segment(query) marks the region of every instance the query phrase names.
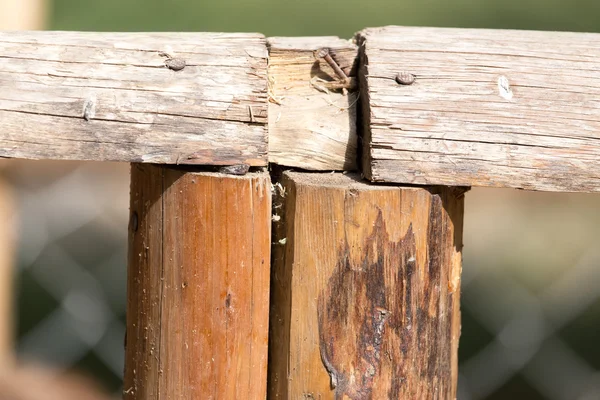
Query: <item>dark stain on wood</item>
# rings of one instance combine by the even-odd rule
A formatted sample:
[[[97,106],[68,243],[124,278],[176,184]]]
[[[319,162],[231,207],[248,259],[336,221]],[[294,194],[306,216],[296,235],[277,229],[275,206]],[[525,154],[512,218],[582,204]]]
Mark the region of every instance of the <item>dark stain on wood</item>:
[[[447,398],[452,389],[444,385],[451,370],[451,351],[453,296],[448,292],[449,254],[446,243],[452,243],[452,228],[447,221],[440,196],[433,194],[429,219],[426,249],[417,249],[412,223],[398,242],[391,241],[381,211],[363,245],[364,255],[360,265],[352,265],[348,242],[338,248],[337,265],[318,301],[319,340],[322,361],[330,376],[336,399],[349,398],[353,400],[415,398],[426,394],[426,398]],[[426,265],[417,265],[417,252],[425,251]]]

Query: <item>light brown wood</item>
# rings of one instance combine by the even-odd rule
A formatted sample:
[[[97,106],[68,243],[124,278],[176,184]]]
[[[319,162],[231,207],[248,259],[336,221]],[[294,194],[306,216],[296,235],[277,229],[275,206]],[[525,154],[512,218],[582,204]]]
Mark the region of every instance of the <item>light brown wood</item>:
[[[264,399],[266,391],[271,207],[270,177],[266,172],[250,173],[243,176],[185,172],[173,168],[133,163],[132,170],[130,237],[125,382],[124,399]]]
[[[229,165],[236,164],[263,165],[267,164],[267,52],[265,39],[259,34],[192,33],[104,33],[60,32],[0,32],[0,83],[3,87],[0,99],[0,157],[43,159],[118,161],[180,164]]]
[[[109,400],[116,398],[103,391],[97,381],[78,373],[65,371],[64,366],[51,368],[29,363],[24,365],[20,363],[9,368],[0,367],[0,399],[7,400]]]
[[[600,192],[600,72],[600,34],[401,27],[365,29],[358,36],[361,52],[360,88],[362,96],[364,131],[363,167],[368,178],[377,181],[423,184],[506,187],[534,190],[576,192]],[[395,80],[396,75],[403,72],[413,74],[416,79],[412,85],[400,85]]]
[[[357,47],[349,41],[333,37],[283,38],[268,38],[269,54],[269,161],[281,165],[298,167],[310,170],[355,170],[357,166],[356,108],[358,93],[355,80],[344,85],[328,64],[322,58],[318,58],[316,52],[324,48],[329,48],[332,56],[342,69],[351,77],[355,76],[357,64]]]
[[[270,328],[269,381],[269,399],[454,399],[456,393],[458,340],[460,332],[460,312],[459,307],[464,191],[450,188],[429,191],[421,188],[367,185],[354,176],[339,174],[284,173],[281,185],[275,184],[277,196],[274,200],[274,239]]]
[[[13,310],[14,306],[14,282],[16,246],[16,231],[15,222],[16,208],[14,202],[12,189],[8,182],[0,175],[0,222],[0,265],[0,368],[14,362],[14,314]]]
[[[0,0],[0,30],[27,30],[42,29],[46,25],[48,8],[48,0]]]

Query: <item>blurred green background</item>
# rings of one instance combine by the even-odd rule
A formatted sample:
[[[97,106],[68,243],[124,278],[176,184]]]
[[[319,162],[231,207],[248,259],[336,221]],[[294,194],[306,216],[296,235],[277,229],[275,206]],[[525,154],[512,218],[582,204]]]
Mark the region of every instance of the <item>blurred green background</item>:
[[[108,0],[98,1],[76,0],[55,0],[51,12],[50,29],[98,31],[218,31],[261,32],[268,36],[335,35],[348,38],[362,28],[386,25],[406,25],[425,26],[590,31],[597,31],[600,27],[600,2],[593,0],[435,0],[407,1],[371,0],[367,1],[349,0],[322,1],[318,0],[291,1],[287,0],[227,0],[211,1],[179,0]]]
[[[268,36],[306,36],[335,35],[346,38],[365,27],[392,25],[585,31],[600,32],[600,2],[592,0],[491,0],[487,1],[461,0],[386,1],[382,0],[361,1],[353,0],[316,1],[252,0],[247,1],[141,0],[54,0],[50,7],[49,29],[92,31],[188,31],[261,32]],[[533,295],[542,296],[545,290],[561,279],[572,266],[579,263],[583,254],[598,247],[600,208],[597,196],[516,192],[508,190],[475,190],[468,193],[465,232],[463,307],[463,328],[460,349],[461,363],[475,358],[484,352],[497,335],[472,304],[484,303],[494,296],[497,315],[508,312],[507,301],[516,297],[516,286]],[[556,335],[593,368],[600,369],[600,348],[596,343],[600,318],[600,302],[596,299],[588,305],[568,324],[560,328]],[[477,390],[465,391],[458,399],[560,399],[577,398],[552,389],[552,384],[534,385],[536,375],[515,373],[488,393],[477,396]],[[35,326],[37,320],[54,309],[58,304],[35,281],[22,273],[19,300],[20,318],[19,333],[24,334]],[[100,245],[100,249],[78,255],[91,271],[106,268],[107,262],[116,271],[123,271],[123,260],[101,262],[119,243],[113,243],[115,236],[96,227],[86,227],[91,232],[76,232],[71,239],[86,234]],[[110,389],[117,391],[121,384],[120,377],[106,368],[98,357],[92,355],[83,358],[78,366],[101,378]],[[504,283],[512,290],[495,292]],[[545,363],[533,357],[527,363]],[[127,175],[121,175],[122,183],[126,186]],[[468,386],[477,387],[477,382],[467,382]],[[114,309],[122,321],[124,314]],[[594,282],[580,282],[583,287]]]

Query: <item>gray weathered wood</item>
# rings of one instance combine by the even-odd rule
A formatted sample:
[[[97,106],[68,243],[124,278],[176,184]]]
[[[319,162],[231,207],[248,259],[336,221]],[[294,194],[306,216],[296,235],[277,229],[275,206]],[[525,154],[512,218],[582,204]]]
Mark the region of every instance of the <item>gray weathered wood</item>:
[[[357,166],[356,106],[358,94],[351,81],[346,90],[329,65],[323,60],[316,57],[316,51],[326,47],[330,49],[337,63],[351,75],[355,75],[355,64],[357,53],[357,47],[349,41],[333,37],[312,37],[308,38],[269,38],[269,161],[283,165],[297,167],[313,170],[354,170]]]
[[[600,192],[600,34],[393,27],[363,30],[358,36],[361,53],[361,87],[365,134],[363,160],[365,176],[374,181],[428,184],[506,187],[553,191]],[[404,71],[417,77],[413,85],[400,85],[395,80],[396,75]]]
[[[1,32],[0,38],[0,158],[103,160],[182,164],[232,164],[265,165],[267,161],[267,52],[265,39],[258,34],[176,33]]]

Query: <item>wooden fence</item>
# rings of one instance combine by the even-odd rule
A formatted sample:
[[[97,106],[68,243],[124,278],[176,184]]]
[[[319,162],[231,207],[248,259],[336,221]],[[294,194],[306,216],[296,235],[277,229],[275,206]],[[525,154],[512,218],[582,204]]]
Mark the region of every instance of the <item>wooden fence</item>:
[[[460,318],[459,306],[464,192],[471,186],[505,187],[552,191],[599,192],[598,163],[600,131],[600,51],[598,34],[389,27],[360,31],[352,42],[332,37],[266,39],[259,34],[15,32],[0,33],[0,158],[120,161],[131,163],[127,328],[124,395],[126,399],[328,399],[455,399]]]

